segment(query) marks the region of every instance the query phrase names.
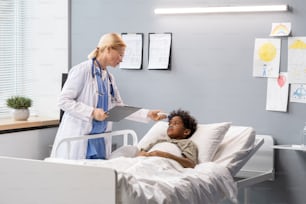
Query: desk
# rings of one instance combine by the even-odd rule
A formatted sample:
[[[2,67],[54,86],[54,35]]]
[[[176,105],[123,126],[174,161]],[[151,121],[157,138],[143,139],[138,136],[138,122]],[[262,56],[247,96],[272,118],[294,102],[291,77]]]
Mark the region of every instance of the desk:
[[[281,149],[290,150],[301,151],[306,152],[306,144],[305,146],[299,145],[274,145],[273,148],[276,149]]]
[[[1,119],[0,122],[0,131],[4,131],[20,129],[29,128],[39,127],[48,126],[55,126],[59,124],[59,120],[54,118],[43,117],[39,116],[32,116],[26,121],[15,121],[15,120],[11,118],[7,119]]]

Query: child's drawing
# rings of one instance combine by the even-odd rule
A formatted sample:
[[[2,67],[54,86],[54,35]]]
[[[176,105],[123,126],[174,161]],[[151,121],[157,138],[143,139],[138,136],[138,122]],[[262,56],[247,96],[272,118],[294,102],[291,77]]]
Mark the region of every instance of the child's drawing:
[[[281,43],[280,39],[256,39],[255,42],[254,54],[253,69],[253,76],[256,77],[272,77],[277,78],[279,74],[280,54],[280,49]]]
[[[306,103],[306,84],[291,84],[290,101],[291,102]]]
[[[306,37],[290,37],[292,38],[288,38],[288,74],[289,82],[292,83],[302,84],[306,84]]]
[[[287,112],[285,111],[287,111],[288,98],[289,86],[287,78],[287,73],[280,73],[278,78],[268,78],[267,93],[266,110]]]

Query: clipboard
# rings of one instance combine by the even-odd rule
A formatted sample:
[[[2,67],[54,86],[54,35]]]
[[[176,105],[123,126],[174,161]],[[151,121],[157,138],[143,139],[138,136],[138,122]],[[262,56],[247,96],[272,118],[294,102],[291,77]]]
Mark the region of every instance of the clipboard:
[[[141,109],[140,107],[126,106],[126,105],[124,106],[116,106],[109,110],[108,113],[109,116],[105,119],[107,121],[118,122],[123,119],[132,114]]]

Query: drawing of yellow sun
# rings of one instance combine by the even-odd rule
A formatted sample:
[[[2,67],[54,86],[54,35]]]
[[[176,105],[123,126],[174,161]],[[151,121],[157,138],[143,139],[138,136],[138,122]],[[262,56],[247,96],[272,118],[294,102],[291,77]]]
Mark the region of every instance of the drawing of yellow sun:
[[[258,52],[259,56],[262,61],[269,62],[273,60],[275,58],[277,51],[276,47],[271,43],[270,42],[266,42],[268,43],[264,43],[259,49]]]

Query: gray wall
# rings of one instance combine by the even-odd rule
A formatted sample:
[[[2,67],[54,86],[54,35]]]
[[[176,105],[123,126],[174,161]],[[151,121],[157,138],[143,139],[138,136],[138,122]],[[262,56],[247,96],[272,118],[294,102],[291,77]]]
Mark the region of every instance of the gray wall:
[[[203,1],[197,0],[156,0],[152,1],[140,0],[93,0],[89,2],[82,0],[71,0],[71,51],[71,64],[74,65],[86,59],[88,53],[96,46],[101,35],[108,32],[141,32],[145,34],[144,55],[144,70],[130,70],[114,69],[110,70],[115,76],[123,98],[127,104],[149,108],[158,108],[168,111],[179,108],[188,110],[202,123],[232,121],[234,125],[254,126],[258,134],[268,134],[273,135],[277,144],[291,144],[300,142],[300,132],[306,119],[306,105],[298,103],[289,103],[288,113],[265,111],[267,79],[252,77],[252,70],[254,43],[255,38],[268,38],[272,22],[292,22],[292,36],[306,36],[306,5],[304,0],[279,0],[272,2],[277,4],[286,3],[292,7],[292,11],[284,13],[187,15],[161,16],[154,15],[153,9],[159,7],[200,6],[222,6],[228,4],[235,5],[258,4],[266,4],[264,0],[243,0],[220,1],[210,0]],[[276,180],[272,182],[266,182],[249,188],[249,203],[269,204],[273,203],[306,204],[306,153],[288,150],[276,150]],[[149,32],[173,32],[172,59],[172,65],[171,70],[147,70],[147,48]],[[150,128],[152,124],[141,124],[125,121],[115,125],[115,129],[126,128],[131,128],[136,130],[140,137]],[[281,71],[287,71],[287,39],[282,37]]]

